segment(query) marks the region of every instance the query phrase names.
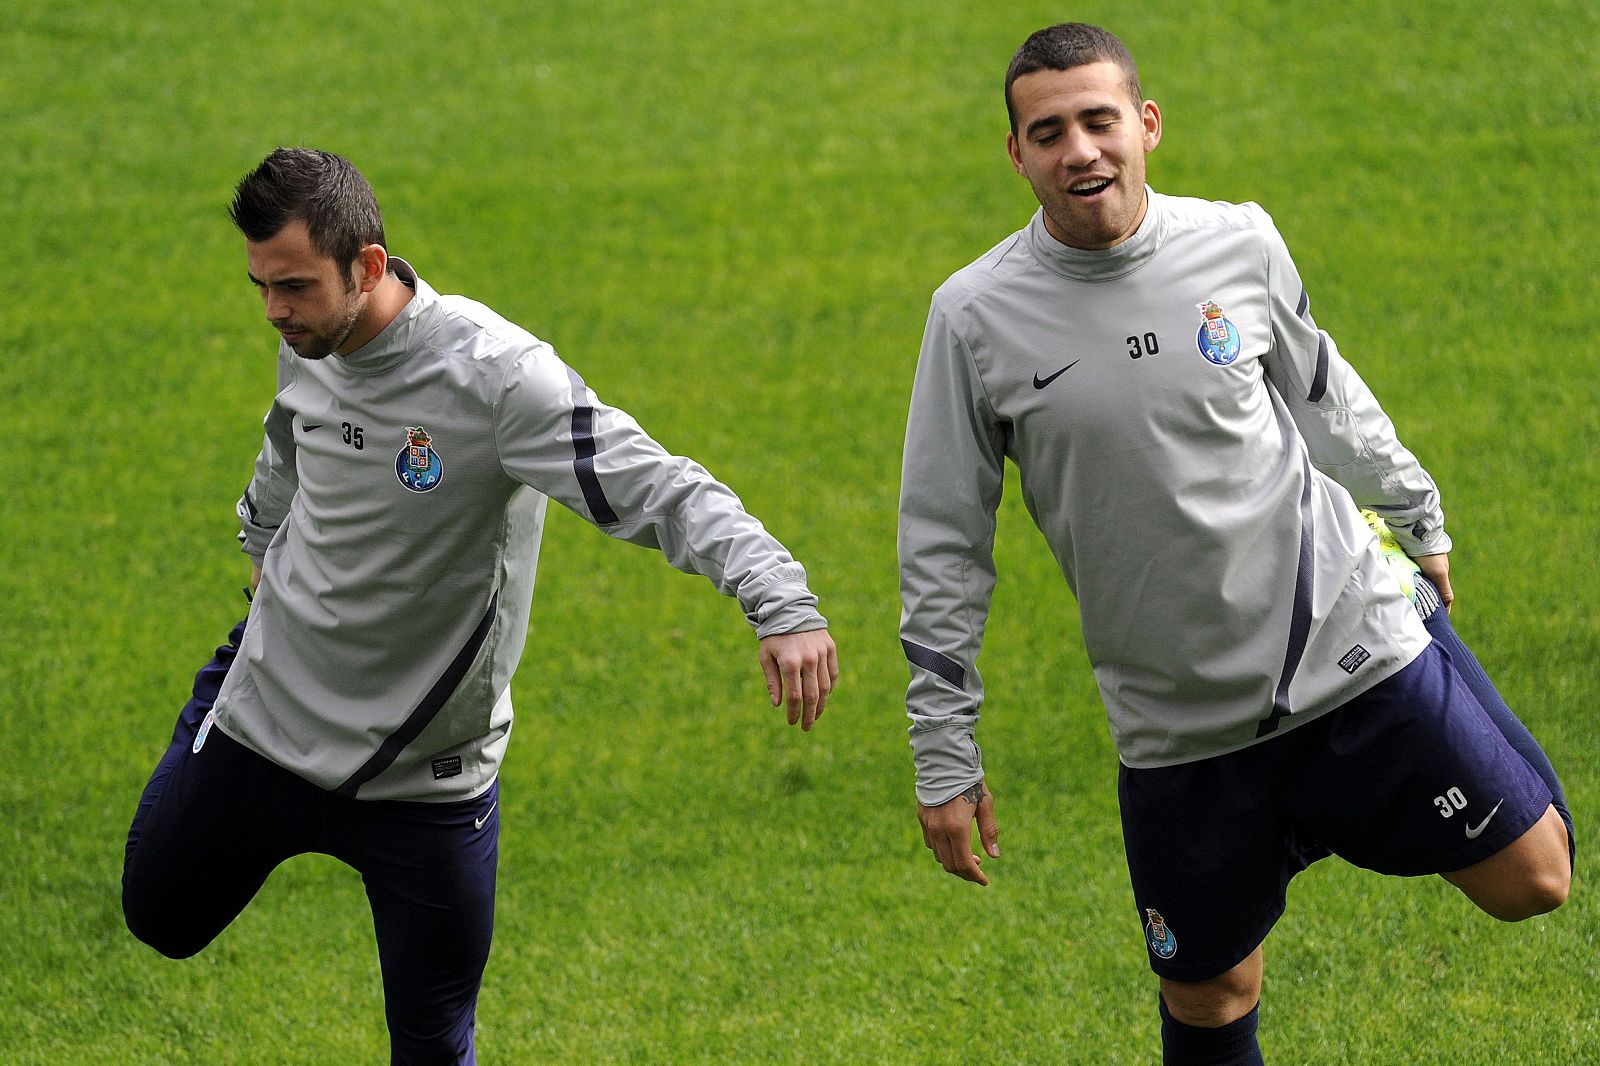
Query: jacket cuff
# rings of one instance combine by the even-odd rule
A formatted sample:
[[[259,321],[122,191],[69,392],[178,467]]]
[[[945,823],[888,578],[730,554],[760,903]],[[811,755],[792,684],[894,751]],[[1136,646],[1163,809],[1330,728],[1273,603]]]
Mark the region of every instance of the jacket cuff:
[[[746,612],[746,618],[755,629],[758,638],[779,634],[825,629],[829,623],[817,610],[817,598],[806,585],[803,568],[798,577],[787,577],[773,582],[761,590],[759,601]]]
[[[918,801],[927,806],[941,805],[984,778],[980,749],[973,739],[976,716],[953,715],[940,719],[922,719],[911,726],[910,738],[916,769],[916,792]]]
[[[1442,516],[1432,516],[1404,525],[1387,523],[1395,538],[1407,555],[1413,558],[1424,555],[1443,554],[1452,550],[1452,541],[1443,528]]]

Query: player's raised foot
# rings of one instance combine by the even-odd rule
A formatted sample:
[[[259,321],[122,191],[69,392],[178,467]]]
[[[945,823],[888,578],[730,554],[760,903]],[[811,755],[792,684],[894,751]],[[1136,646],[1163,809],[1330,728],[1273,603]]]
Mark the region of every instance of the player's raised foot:
[[[1406,597],[1415,605],[1422,616],[1427,618],[1438,605],[1437,593],[1429,586],[1424,590],[1425,579],[1421,578],[1421,568],[1404,550],[1384,520],[1376,512],[1361,508],[1361,515],[1378,538],[1381,556],[1387,568],[1397,581]]]

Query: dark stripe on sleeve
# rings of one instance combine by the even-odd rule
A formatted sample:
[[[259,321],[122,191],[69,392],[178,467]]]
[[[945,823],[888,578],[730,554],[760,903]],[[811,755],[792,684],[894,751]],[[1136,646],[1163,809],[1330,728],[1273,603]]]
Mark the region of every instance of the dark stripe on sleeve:
[[[1328,352],[1328,338],[1326,334],[1319,331],[1319,344],[1316,369],[1312,385],[1307,397],[1308,402],[1314,403],[1320,401],[1325,394],[1327,383],[1329,357]]]
[[[601,525],[616,524],[619,520],[607,500],[594,469],[594,456],[596,452],[594,437],[594,408],[587,403],[587,390],[582,380],[572,368],[567,367],[573,391],[572,437],[575,451],[574,466],[575,473],[594,522]]]
[[[961,665],[951,658],[935,650],[903,638],[901,642],[907,659],[913,664],[935,674],[958,688],[964,688],[965,671]]]
[[[353,799],[360,787],[390,767],[403,749],[416,739],[437,714],[457,688],[486,639],[495,616],[498,597],[497,591],[492,597],[485,613],[473,632],[441,676],[401,725],[385,739],[374,754],[349,778],[335,789],[335,793]]]
[[[1312,474],[1308,463],[1303,458],[1303,485],[1300,502],[1300,545],[1288,640],[1284,664],[1274,695],[1272,713],[1259,724],[1256,736],[1262,738],[1274,732],[1283,716],[1292,713],[1288,692],[1308,643],[1311,622],[1314,575],[1314,556],[1311,501]]]
[[[1309,299],[1308,292],[1302,288],[1295,314],[1303,320],[1310,321],[1307,317],[1307,312],[1309,305]]]

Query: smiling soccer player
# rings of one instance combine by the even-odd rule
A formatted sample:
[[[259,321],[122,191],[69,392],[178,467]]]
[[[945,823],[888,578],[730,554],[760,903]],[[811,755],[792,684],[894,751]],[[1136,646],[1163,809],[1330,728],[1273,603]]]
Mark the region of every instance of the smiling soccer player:
[[[1031,223],[952,276],[934,295],[913,387],[900,499],[901,639],[912,670],[907,697],[923,839],[948,872],[987,885],[971,836],[975,818],[985,856],[998,856],[998,828],[974,733],[984,693],[976,665],[995,577],[993,538],[1006,458],[1017,465],[1026,501],[1080,604],[1083,635],[1121,759],[1119,795],[1135,908],[1159,983],[1167,1063],[1260,1063],[1255,1032],[1265,938],[1283,910],[1288,879],[1329,853],[1388,874],[1440,873],[1489,914],[1511,921],[1559,907],[1571,881],[1571,820],[1549,761],[1484,679],[1438,611],[1408,601],[1356,506],[1370,507],[1448,605],[1450,543],[1436,486],[1312,312],[1291,255],[1261,208],[1165,196],[1147,187],[1144,160],[1161,142],[1162,112],[1142,94],[1134,61],[1118,38],[1094,26],[1067,23],[1034,33],[1015,54],[1006,78],[1009,158],[1041,204]]]

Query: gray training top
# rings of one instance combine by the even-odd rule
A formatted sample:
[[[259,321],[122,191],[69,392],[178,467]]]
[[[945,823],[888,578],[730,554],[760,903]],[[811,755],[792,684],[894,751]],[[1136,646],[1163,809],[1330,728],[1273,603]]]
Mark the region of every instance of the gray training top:
[[[1381,514],[1410,555],[1449,551],[1436,485],[1400,441],[1369,389],[1311,318],[1307,296],[1281,236],[1261,208],[1164,196],[1147,189],[1150,208],[1135,235],[1109,250],[1085,251],[1064,246],[1047,233],[1040,210],[1030,224],[948,279],[934,296],[916,374],[905,447],[899,533],[903,645],[912,669],[907,701],[920,801],[939,804],[983,777],[980,754],[972,739],[984,692],[976,664],[995,578],[992,550],[1004,457],[1019,468],[1024,499],[1078,600],[1085,643],[1122,762],[1139,769],[1217,756],[1277,735],[1333,709],[1409,663],[1429,643],[1427,633],[1380,559],[1377,542],[1351,498]]]
[[[723,593],[736,596],[759,636],[825,627],[800,565],[701,465],[668,453],[625,413],[600,403],[549,345],[475,301],[435,293],[404,261],[390,259],[396,275],[416,292],[390,326],[349,356],[309,361],[280,344],[278,393],[265,419],[265,439],[250,486],[239,505],[244,551],[264,567],[240,650],[215,705],[217,726],[247,747],[322,787],[362,799],[455,800],[477,795],[495,779],[513,721],[509,685],[524,646],[547,497],[553,497],[612,536],[660,549],[674,566],[706,575]]]

